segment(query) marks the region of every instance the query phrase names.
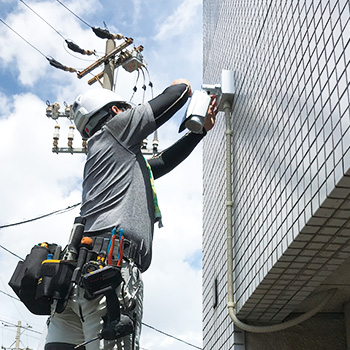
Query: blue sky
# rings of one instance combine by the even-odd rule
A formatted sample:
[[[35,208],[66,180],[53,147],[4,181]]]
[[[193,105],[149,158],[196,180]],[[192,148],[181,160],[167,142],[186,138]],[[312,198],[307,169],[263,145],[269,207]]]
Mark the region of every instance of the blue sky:
[[[104,28],[104,22],[112,33],[118,32],[128,37],[132,37],[136,46],[141,45],[145,47],[144,56],[148,63],[151,74],[151,78],[159,74],[159,80],[170,80],[175,76],[187,73],[191,75],[194,82],[201,81],[201,39],[198,35],[201,31],[201,11],[198,11],[200,1],[194,0],[188,2],[174,1],[158,1],[154,0],[144,1],[103,1],[103,7],[99,1],[90,1],[80,5],[73,5],[79,1],[63,3],[86,22],[92,26]],[[62,84],[73,81],[72,74],[58,71],[51,67],[43,56],[18,37],[1,23],[1,31],[6,36],[2,46],[3,52],[0,62],[1,75],[5,80],[7,84],[1,84],[0,91],[6,94],[31,91],[43,98],[54,96],[57,84]],[[73,53],[66,49],[63,39],[19,0],[1,3],[2,9],[2,19],[46,56],[51,56],[63,64],[82,70],[94,60],[91,56],[83,56]],[[105,49],[105,41],[96,37],[90,28],[78,20],[68,11],[55,0],[50,1],[24,2],[29,5],[61,34],[65,38],[73,41],[82,47],[88,49],[95,49],[101,54]],[[64,21],[74,22],[74,27],[65,25]],[[61,18],[57,17],[58,10]],[[87,81],[91,76],[82,80]]]
[[[0,23],[0,160],[2,167],[0,178],[0,225],[16,222],[67,207],[81,200],[81,182],[84,160],[82,155],[56,155],[51,152],[53,130],[55,122],[45,117],[46,101],[71,104],[78,94],[89,89],[87,81],[91,76],[78,80],[75,74],[64,72],[51,67],[43,56]],[[201,227],[201,147],[199,146],[188,159],[170,174],[156,182],[158,195],[164,219],[165,228],[155,230],[153,261],[150,269],[144,275],[145,289],[144,322],[191,343],[201,346],[201,273],[200,269]],[[155,94],[160,92],[176,78],[185,77],[192,83],[193,89],[199,89],[202,82],[202,6],[200,0],[121,0],[61,0],[65,4],[90,25],[103,27],[105,22],[111,32],[117,32],[134,39],[134,45],[144,45],[144,57],[147,62]],[[9,25],[45,55],[53,57],[62,63],[80,70],[91,64],[94,58],[69,54],[64,47],[63,39],[19,0],[0,0],[0,18]],[[0,244],[23,257],[28,253],[33,245],[42,241],[50,241],[65,245],[78,208],[67,213],[53,216],[24,225],[0,230]],[[105,41],[96,37],[90,29],[70,13],[55,0],[35,1],[23,0],[66,38],[72,40],[83,48],[104,52]],[[45,334],[45,318],[32,315],[18,302],[0,293],[0,319],[14,323],[19,320],[32,326],[35,331]],[[144,327],[141,346],[149,350],[182,350],[190,347]],[[159,130],[160,148],[165,148],[181,136],[177,132],[184,110]],[[3,267],[0,277],[0,290],[13,294],[7,283],[18,261],[15,257],[0,249],[0,259]],[[116,91],[127,99],[131,96],[137,74],[118,69]],[[26,331],[22,337],[22,345],[42,350],[44,335]],[[2,326],[0,344],[8,348],[15,339],[15,328]],[[143,79],[141,74],[134,102],[141,103]],[[60,121],[62,135],[60,142],[64,143],[68,122]],[[152,98],[149,87],[146,91],[146,100]],[[79,138],[76,134],[75,146],[79,146]]]

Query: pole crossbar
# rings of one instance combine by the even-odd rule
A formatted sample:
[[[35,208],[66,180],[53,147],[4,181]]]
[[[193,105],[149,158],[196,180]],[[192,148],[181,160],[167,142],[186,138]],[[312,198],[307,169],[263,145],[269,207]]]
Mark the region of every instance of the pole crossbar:
[[[82,71],[77,73],[77,77],[80,79],[87,75],[88,74],[93,70],[115,56],[118,53],[133,43],[133,39],[131,38],[127,38],[124,43],[121,44],[108,53],[107,53],[102,57],[98,60]]]

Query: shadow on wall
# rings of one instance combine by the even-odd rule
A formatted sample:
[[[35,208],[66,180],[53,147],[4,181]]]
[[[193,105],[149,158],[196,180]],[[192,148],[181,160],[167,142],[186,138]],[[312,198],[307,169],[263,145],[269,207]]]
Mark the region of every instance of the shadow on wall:
[[[273,350],[285,350],[289,349],[298,350],[347,350],[346,336],[344,322],[344,314],[340,313],[330,313],[326,314],[318,314],[310,319],[298,325],[283,331],[265,334],[257,334],[246,332],[245,335],[246,348],[252,350],[260,350],[264,349]],[[291,314],[286,320],[299,316],[297,314]]]

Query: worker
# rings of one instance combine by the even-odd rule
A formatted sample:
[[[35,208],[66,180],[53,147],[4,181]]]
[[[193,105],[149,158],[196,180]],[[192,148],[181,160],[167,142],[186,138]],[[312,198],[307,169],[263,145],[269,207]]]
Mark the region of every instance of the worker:
[[[216,99],[212,98],[202,134],[188,133],[172,146],[146,161],[143,156],[140,147],[144,139],[171,118],[186,102],[192,93],[190,83],[184,79],[177,79],[158,96],[146,103],[137,106],[133,106],[111,91],[105,89],[91,90],[77,97],[72,107],[74,112],[74,121],[83,138],[88,138],[88,152],[84,170],[81,215],[86,219],[84,236],[109,238],[114,227],[119,233],[122,229],[124,239],[124,257],[121,270],[124,282],[116,289],[123,309],[121,312],[132,319],[134,331],[130,334],[118,339],[103,340],[103,349],[133,350],[139,349],[139,340],[141,329],[143,287],[141,274],[147,270],[151,264],[153,232],[155,222],[161,223],[161,216],[154,189],[153,180],[169,172],[186,158],[214,125],[217,112]],[[63,312],[50,317],[45,350],[71,350],[77,345],[95,337],[98,333],[104,334],[101,318],[106,314],[106,304],[103,296],[90,300],[85,299],[81,287],[77,287]],[[86,350],[99,349],[98,342],[86,344]]]

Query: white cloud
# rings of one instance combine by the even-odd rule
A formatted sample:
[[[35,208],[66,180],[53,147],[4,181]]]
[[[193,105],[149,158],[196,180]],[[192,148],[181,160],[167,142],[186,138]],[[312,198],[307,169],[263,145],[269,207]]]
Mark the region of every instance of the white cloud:
[[[4,93],[0,92],[0,115],[2,115],[4,119],[5,118],[9,115],[10,111],[10,98],[7,97]]]
[[[170,40],[172,37],[185,34],[198,24],[198,20],[196,17],[202,14],[198,12],[201,8],[202,0],[184,0],[170,16],[168,16],[160,26],[154,40],[166,41],[164,40]],[[182,38],[186,41],[186,35]]]
[[[44,58],[1,24],[0,59],[1,68],[0,75],[10,70],[18,81],[11,82],[16,92],[10,96],[0,93],[0,162],[2,166],[0,178],[0,225],[16,222],[41,215],[79,202],[81,198],[81,180],[85,156],[63,154],[57,155],[51,152],[53,130],[55,122],[45,117],[45,99],[62,104],[64,100],[70,104],[78,94],[90,88],[86,82],[90,77],[79,80],[74,75],[50,67]],[[153,263],[145,275],[144,322],[173,335],[200,346],[201,342],[201,271],[191,267],[187,261],[201,246],[201,147],[199,146],[187,160],[171,173],[155,182],[164,219],[165,227],[154,233]],[[154,8],[154,17],[146,19],[155,27],[160,14],[168,19],[159,30],[157,38],[162,44],[149,40],[144,52],[148,62],[155,93],[159,93],[177,77],[186,77],[195,84],[197,77],[201,75],[201,58],[199,54],[188,57],[185,53],[192,52],[202,39],[197,35],[202,27],[194,22],[200,21],[200,0],[184,2],[177,1],[177,8]],[[66,245],[74,218],[79,212],[78,208],[65,214],[56,215],[27,224],[0,230],[0,244],[23,257],[28,254],[31,247],[38,242],[46,240]],[[89,62],[76,59],[63,50],[61,38],[22,4],[18,3],[15,9],[4,19],[42,51],[65,64],[81,68],[88,67]],[[95,48],[104,53],[106,43],[92,34],[91,30],[78,21],[55,1],[27,2],[65,36],[85,48]],[[45,317],[31,315],[21,303],[0,294],[1,309],[0,317],[15,323],[19,319],[32,325],[36,331],[45,331]],[[144,327],[141,346],[151,350],[161,347],[166,350],[188,350],[188,346]],[[64,4],[84,18],[100,11],[107,11],[102,2],[75,0]],[[178,116],[164,125],[159,131],[160,148],[164,149],[179,137],[177,131],[182,112]],[[6,285],[18,260],[0,248],[0,258],[3,264],[0,289],[13,294]],[[117,92],[127,99],[131,96],[137,73],[129,74],[120,68],[117,81]],[[134,0],[128,15],[139,20],[139,25],[143,25],[143,2]],[[43,342],[23,335],[22,341],[31,348],[43,349]],[[15,333],[4,328],[2,344],[7,347],[14,341]],[[64,145],[69,122],[60,120],[61,134],[60,144]],[[142,102],[143,94],[141,87],[144,82],[141,74],[135,101]],[[171,51],[163,48],[165,36],[177,50]],[[175,36],[176,33],[189,30],[192,25],[196,30],[189,36]],[[183,21],[173,33],[176,19]],[[149,86],[146,93],[146,100],[151,98]],[[119,29],[117,21],[109,27]],[[127,36],[131,28],[122,28]],[[35,92],[27,93],[28,86]],[[25,331],[31,336],[41,337]],[[164,16],[166,11],[172,14]],[[80,144],[77,136],[76,145]],[[168,63],[176,61],[177,65]]]
[[[141,0],[132,0],[133,6],[134,6],[133,21],[133,25],[137,25],[138,22],[140,18],[141,10],[142,12],[141,5]]]
[[[64,65],[81,70],[91,64],[95,59],[95,57],[87,56],[82,56],[71,51],[67,48],[63,38],[71,40],[78,44],[81,48],[90,49],[97,48],[97,51],[104,51],[104,42],[93,34],[91,30],[86,27],[81,27],[79,21],[63,7],[57,2],[50,1],[31,4],[30,7],[49,23],[56,31],[55,31],[28,8],[19,2],[15,12],[9,14],[5,20],[7,24],[24,39],[22,39],[4,25],[0,25],[0,34],[2,38],[0,42],[0,58],[3,66],[11,66],[9,68],[18,70],[18,77],[21,84],[30,86],[34,86],[38,80],[43,80],[47,79],[56,81],[61,84],[71,80],[77,75],[74,73],[65,73],[50,66],[45,57],[51,57]],[[93,10],[96,11],[101,7],[97,1],[95,7],[92,6],[93,2],[89,0],[84,7],[81,1],[76,1],[71,4],[72,10],[86,8],[88,13]],[[57,32],[61,34],[62,38]]]

